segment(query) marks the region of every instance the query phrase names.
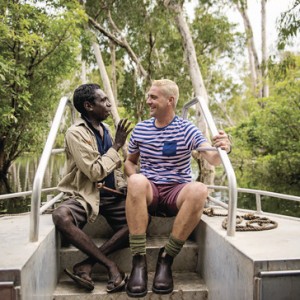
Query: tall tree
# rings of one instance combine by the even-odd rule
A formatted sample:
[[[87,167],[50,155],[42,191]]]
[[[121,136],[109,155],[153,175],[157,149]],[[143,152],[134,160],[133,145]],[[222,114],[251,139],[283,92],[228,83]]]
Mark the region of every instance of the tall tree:
[[[261,45],[262,49],[261,73],[262,83],[262,97],[267,97],[269,96],[268,77],[268,71],[267,62],[268,58],[267,47],[267,39],[266,18],[266,0],[261,0],[261,37],[262,41]]]
[[[175,13],[175,22],[180,33],[185,54],[185,57],[189,70],[190,77],[192,82],[193,88],[195,95],[202,97],[208,106],[208,97],[206,89],[204,83],[203,78],[197,59],[195,48],[190,30],[185,17],[183,10],[183,2],[174,0],[165,0],[164,5]],[[214,167],[207,163],[200,155],[199,159],[200,173],[201,174],[199,180],[207,184],[213,184],[214,180]],[[203,114],[202,115],[198,109],[198,114],[200,117],[198,123],[200,128],[205,136],[209,139],[209,134],[208,130]]]
[[[109,50],[109,45],[105,39],[106,37],[117,46],[116,51],[118,57],[123,56],[125,63],[120,75],[123,88],[121,88],[119,95],[123,96],[122,103],[128,106],[138,120],[145,115],[145,107],[144,94],[150,83],[151,78],[167,77],[176,80],[181,89],[181,95],[189,94],[189,99],[193,94],[202,95],[208,103],[207,95],[202,76],[197,60],[197,56],[186,19],[183,12],[175,15],[175,22],[178,32],[172,21],[174,15],[172,11],[163,9],[163,1],[156,2],[148,1],[144,2],[136,1],[130,1],[130,6],[127,0],[119,1],[97,1],[99,9],[95,9],[95,1],[89,0],[86,5],[90,26],[98,31],[105,60],[105,48]],[[213,172],[209,171],[205,173],[202,167],[202,180],[209,177]],[[202,123],[201,129],[206,132],[206,125],[202,117],[200,123]],[[213,43],[215,49],[219,47],[217,37]],[[217,36],[226,35],[228,31],[224,30]],[[206,179],[205,182],[213,182]],[[202,36],[198,35],[200,41]],[[183,53],[186,60],[183,60]],[[163,33],[160,28],[164,28]],[[186,80],[187,75],[190,80]],[[192,85],[188,82],[191,80]]]
[[[126,29],[118,26],[114,20],[114,17],[119,16],[118,12],[123,10],[123,15],[125,12],[123,6],[124,6],[124,2],[118,1],[100,1],[95,4],[94,1],[88,1],[86,5],[86,10],[89,17],[89,23],[92,29],[98,32],[99,41],[103,41],[103,36],[109,39],[109,42],[105,41],[109,48],[111,44],[115,45],[124,50],[130,58],[137,77],[137,80],[142,82],[145,81],[149,84],[149,80],[148,73],[144,68],[139,57],[131,46],[127,39],[127,35],[125,33]],[[144,106],[139,107],[137,103],[135,111],[137,112],[138,119],[142,119],[140,116],[144,110]],[[96,4],[98,8],[98,11],[93,10]],[[115,102],[118,103],[118,99],[115,99]],[[131,6],[132,4],[125,3],[126,4]],[[143,8],[143,6],[139,6],[139,8]],[[121,22],[120,25],[124,26]],[[138,102],[142,104],[142,101]]]
[[[255,44],[254,40],[254,36],[252,27],[247,11],[248,6],[247,1],[248,0],[232,0],[235,4],[243,20],[244,25],[246,34],[247,49],[248,53],[249,65],[251,76],[252,90],[255,96],[261,97],[261,83],[260,85],[261,79],[260,64],[259,62],[258,55]]]
[[[300,157],[298,149],[300,146],[300,136],[299,132],[300,120],[299,116],[300,108],[299,96],[300,90],[299,74],[300,66],[300,57],[289,54],[285,54],[279,63],[277,62],[270,66],[269,70],[270,88],[272,92],[270,97],[266,98],[264,108],[257,105],[252,105],[249,117],[242,120],[233,132],[236,145],[236,164],[247,164],[247,169],[251,170],[251,174],[247,179],[247,183],[256,188],[263,189],[271,189],[277,192],[300,194],[299,184],[300,182]]]
[[[249,65],[251,76],[252,89],[253,93],[256,97],[269,97],[268,78],[268,68],[267,64],[268,60],[267,45],[267,32],[266,21],[267,15],[266,6],[267,0],[261,0],[261,50],[262,58],[260,64],[259,61],[257,51],[254,42],[254,36],[252,26],[248,14],[247,15],[248,1],[246,0],[232,0],[235,4],[239,12],[242,17],[245,29],[246,34],[247,48],[248,53]],[[259,105],[262,105],[261,101]]]
[[[49,125],[49,115],[62,92],[64,88],[61,83],[76,66],[77,43],[80,32],[77,26],[83,19],[84,14],[78,6],[78,1],[47,1],[36,3],[32,1],[16,1],[1,1],[0,12],[0,96],[1,100],[0,115],[1,120],[0,131],[0,179],[1,191],[8,192],[9,188],[7,180],[7,173],[11,163],[25,151],[33,150],[35,146],[39,145],[42,138],[44,138],[43,132]]]

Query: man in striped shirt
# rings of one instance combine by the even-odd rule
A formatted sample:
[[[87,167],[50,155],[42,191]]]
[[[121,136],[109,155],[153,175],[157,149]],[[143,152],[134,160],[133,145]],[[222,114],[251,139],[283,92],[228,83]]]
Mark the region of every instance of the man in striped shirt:
[[[128,190],[126,202],[126,214],[130,235],[130,246],[133,257],[131,274],[126,287],[127,294],[131,297],[144,297],[147,293],[146,231],[148,224],[148,214],[153,215],[176,216],[168,243],[160,250],[152,288],[153,292],[160,294],[167,294],[173,292],[173,280],[171,268],[174,258],[180,251],[188,237],[199,222],[208,193],[205,185],[199,182],[192,182],[190,164],[192,151],[198,148],[211,146],[198,128],[188,121],[176,116],[175,111],[179,95],[179,90],[177,84],[171,80],[164,79],[154,81],[147,95],[147,103],[150,108],[150,119],[137,124],[130,138],[128,155],[125,164],[125,172],[128,177]],[[221,130],[218,135],[213,138],[213,146],[219,147],[229,153],[231,148],[228,136]],[[211,165],[218,165],[222,161],[217,151],[205,151],[201,154]],[[138,164],[140,169],[138,174]]]

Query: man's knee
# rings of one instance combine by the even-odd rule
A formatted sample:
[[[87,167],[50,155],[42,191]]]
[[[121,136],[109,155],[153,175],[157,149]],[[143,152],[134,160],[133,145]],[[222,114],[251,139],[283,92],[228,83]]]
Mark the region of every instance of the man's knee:
[[[144,175],[140,174],[132,174],[128,179],[128,188],[141,187],[146,186],[148,181],[146,177]]]
[[[52,218],[55,225],[56,226],[59,228],[69,225],[70,223],[74,223],[74,220],[72,215],[69,209],[63,206],[61,206],[54,210],[52,214]]]
[[[140,174],[132,174],[128,179],[128,188],[126,202],[126,207],[131,206],[131,210],[134,207],[140,207],[140,204],[144,204],[146,200],[147,204],[148,205],[149,205],[148,201],[151,201],[148,199],[152,199],[151,189],[151,185],[149,181],[144,175]]]
[[[208,196],[208,189],[206,185],[202,183],[198,182],[195,182],[195,183],[197,186],[197,193],[203,197],[200,198],[203,198],[205,200]]]
[[[192,206],[193,205],[196,210],[201,210],[204,206],[206,200],[208,196],[208,190],[207,186],[202,183],[198,182],[193,182],[188,185],[187,195],[186,199],[191,202]]]
[[[148,180],[144,175],[140,174],[132,174],[128,179],[128,186],[127,195],[135,197],[135,196],[142,195],[146,195],[149,184],[150,184]]]

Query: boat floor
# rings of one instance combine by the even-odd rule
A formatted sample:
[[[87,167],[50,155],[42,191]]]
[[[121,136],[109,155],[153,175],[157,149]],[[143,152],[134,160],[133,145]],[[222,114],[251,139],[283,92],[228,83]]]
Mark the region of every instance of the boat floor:
[[[278,227],[270,230],[241,232],[236,230],[235,236],[231,237],[227,236],[226,230],[222,228],[222,222],[224,218],[219,216],[209,217],[203,214],[202,220],[222,237],[234,246],[237,250],[242,252],[251,259],[256,260],[277,260],[286,259],[295,260],[300,259],[300,219],[296,218],[292,218],[276,215],[266,215],[278,223]],[[17,268],[24,264],[30,257],[35,249],[39,246],[39,242],[30,243],[29,240],[29,214],[6,216],[0,217],[0,270],[6,269]],[[42,215],[40,219],[40,224],[39,241],[41,241],[53,229],[53,225],[51,215]]]
[[[230,243],[239,251],[243,252],[246,256],[255,261],[264,260],[300,260],[300,218],[295,218],[272,214],[265,214],[256,216],[265,217],[278,223],[278,227],[270,230],[252,231],[237,231],[233,237],[228,237],[226,230],[222,228],[222,224],[224,217],[217,216],[209,217],[205,215],[202,216],[202,220],[206,223]],[[237,215],[243,215],[250,211],[238,211]]]
[[[40,245],[40,244],[54,228],[51,215],[47,214],[41,216],[40,220],[39,241],[31,243],[29,241],[30,223],[30,217],[29,213],[26,213],[18,215],[12,215],[4,216],[0,217],[0,270],[7,269],[19,269],[30,259],[32,255]]]
[[[278,223],[278,227],[270,230],[241,232],[236,230],[235,236],[231,237],[227,236],[226,230],[222,228],[222,222],[224,218],[219,216],[209,217],[203,214],[202,219],[206,224],[217,232],[222,237],[234,246],[237,250],[242,252],[251,259],[256,260],[275,260],[286,259],[295,260],[300,259],[300,219],[296,218],[292,218],[276,215],[266,215],[270,218]],[[29,243],[29,214],[6,216],[0,217],[0,269],[13,268],[20,267],[25,261],[29,259],[32,253],[38,246],[39,242]],[[53,228],[51,215],[41,215],[40,222],[39,241],[43,239]]]
[[[196,241],[199,246],[199,267],[198,271],[201,275],[209,290],[209,299],[216,300],[228,299],[232,300],[249,299],[298,300],[300,292],[300,219],[268,214],[264,214],[259,217],[267,217],[278,223],[278,227],[270,230],[256,231],[237,231],[233,237],[227,236],[226,230],[222,228],[222,223],[225,217],[209,217],[204,215],[194,234]],[[238,211],[238,215],[245,214],[245,211]]]
[[[203,215],[202,220],[197,227],[192,237],[199,246],[199,262],[196,270],[202,277],[209,290],[209,299],[239,299],[239,296],[230,294],[238,283],[244,284],[245,294],[252,296],[246,299],[253,299],[253,280],[260,271],[300,270],[300,219],[274,215],[265,215],[278,223],[278,228],[270,230],[249,232],[241,232],[237,231],[233,237],[227,236],[226,230],[222,228],[223,217],[210,217]],[[37,293],[41,294],[48,288],[48,295],[55,290],[59,273],[59,260],[57,254],[58,244],[51,215],[47,214],[40,217],[39,242],[29,243],[29,214],[24,215],[0,217],[0,282],[13,281],[15,285],[25,286],[29,296],[21,299],[30,299],[31,295]],[[38,252],[36,260],[31,259]],[[230,280],[226,278],[230,271]],[[244,212],[238,211],[238,215]],[[49,279],[50,273],[53,277]],[[32,291],[29,290],[32,284]],[[49,299],[43,297],[39,299]]]

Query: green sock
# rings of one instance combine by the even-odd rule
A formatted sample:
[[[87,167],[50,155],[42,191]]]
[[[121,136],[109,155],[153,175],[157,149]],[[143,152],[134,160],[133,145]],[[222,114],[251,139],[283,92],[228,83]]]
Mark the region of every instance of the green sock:
[[[132,255],[137,255],[135,254],[144,255],[146,254],[146,232],[145,234],[135,235],[134,235],[129,234],[129,237],[130,247]]]
[[[176,257],[177,255],[181,250],[185,242],[185,241],[180,240],[175,238],[172,234],[170,234],[168,243],[165,245],[165,249],[166,253],[173,257]]]

